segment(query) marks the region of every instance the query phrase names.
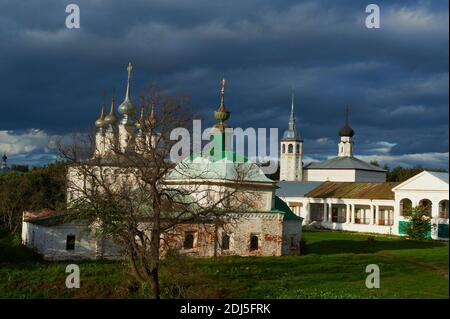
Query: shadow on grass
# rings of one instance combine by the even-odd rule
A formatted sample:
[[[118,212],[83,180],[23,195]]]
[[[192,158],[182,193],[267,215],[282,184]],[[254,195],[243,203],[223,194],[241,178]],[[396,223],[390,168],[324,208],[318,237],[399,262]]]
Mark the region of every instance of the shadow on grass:
[[[325,240],[308,244],[307,244],[308,254],[313,254],[324,255],[346,253],[353,253],[357,254],[374,253],[385,250],[421,249],[426,249],[446,246],[446,244],[444,243],[428,241],[398,240],[389,240],[375,239],[375,241],[335,240]]]
[[[0,263],[12,263],[17,264],[34,262],[43,260],[41,256],[37,253],[21,244],[21,240],[19,236],[15,236],[8,234],[4,233],[0,233]]]

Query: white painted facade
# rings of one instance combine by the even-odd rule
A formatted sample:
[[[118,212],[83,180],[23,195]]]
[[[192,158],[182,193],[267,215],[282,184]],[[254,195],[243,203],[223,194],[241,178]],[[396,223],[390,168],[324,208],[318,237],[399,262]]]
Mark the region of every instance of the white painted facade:
[[[22,226],[22,243],[29,248],[35,249],[37,253],[41,254],[45,260],[59,261],[60,260],[82,260],[109,259],[113,260],[120,259],[121,255],[117,246],[109,239],[101,238],[95,235],[95,231],[83,224],[65,223],[57,225],[47,226],[36,224],[31,222],[23,221]],[[67,244],[68,236],[73,236],[75,241],[73,249],[67,249]]]
[[[351,169],[313,169],[305,168],[304,171],[305,181],[321,181],[350,182],[385,182],[386,178],[386,173],[384,172],[371,171]]]
[[[444,225],[448,228],[449,220],[448,216],[449,212],[449,194],[448,173],[437,173],[424,171],[399,185],[393,189],[395,196],[395,217],[396,227],[399,228],[399,223],[407,220],[402,215],[402,208],[409,199],[411,205],[414,207],[422,204],[424,200],[428,200],[431,204],[430,214],[431,220],[431,237],[434,239],[448,240],[448,236],[447,238],[438,237],[438,229]]]
[[[399,223],[406,220],[401,214],[401,201],[408,198],[414,206],[418,206],[425,198],[432,203],[431,212],[431,224],[437,226],[432,228],[431,239],[448,240],[448,237],[438,237],[438,225],[449,225],[449,220],[448,216],[449,208],[448,202],[449,194],[448,173],[438,173],[443,179],[436,177],[436,173],[424,171],[392,189],[395,195],[393,200],[382,199],[323,198],[313,198],[301,196],[280,196],[288,205],[295,214],[303,218],[304,226],[314,221],[319,223],[325,228],[338,230],[385,234],[401,235]],[[333,218],[333,210],[338,212]]]
[[[338,146],[338,156],[342,157],[349,156],[353,156],[353,142],[351,137],[349,136],[341,136],[341,140]]]
[[[303,174],[302,151],[302,141],[282,141],[281,144],[280,167],[280,180],[293,181],[303,181]]]

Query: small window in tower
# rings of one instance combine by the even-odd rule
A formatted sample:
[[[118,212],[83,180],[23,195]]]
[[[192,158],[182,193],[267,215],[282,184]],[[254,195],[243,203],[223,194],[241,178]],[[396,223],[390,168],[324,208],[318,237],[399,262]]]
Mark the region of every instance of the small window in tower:
[[[282,152],[284,155],[285,151],[285,144],[283,144],[282,147]]]
[[[288,153],[293,153],[293,144],[289,144],[288,149]]]
[[[299,154],[300,152],[300,144],[297,144],[296,147],[296,153]]]
[[[259,240],[258,235],[254,234],[253,233],[250,237],[250,249],[251,251],[258,250],[259,242]]]
[[[74,250],[75,248],[75,235],[67,235],[66,240],[66,250]]]

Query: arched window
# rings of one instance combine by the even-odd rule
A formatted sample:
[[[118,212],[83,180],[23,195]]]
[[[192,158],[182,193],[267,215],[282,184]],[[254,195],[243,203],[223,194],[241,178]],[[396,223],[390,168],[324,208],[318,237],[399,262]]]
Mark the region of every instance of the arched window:
[[[251,251],[258,250],[259,243],[259,239],[257,235],[252,234],[250,238],[250,249]]]
[[[222,250],[229,250],[230,248],[230,236],[228,234],[224,233],[222,235],[222,244],[221,246]]]
[[[296,153],[299,154],[300,152],[300,144],[297,144],[296,147]]]
[[[285,144],[282,144],[282,152],[284,155],[285,151]]]
[[[293,153],[293,144],[289,144],[288,149],[288,153]]]
[[[441,200],[439,204],[439,218],[449,218],[449,201],[447,200]]]
[[[432,211],[432,204],[430,200],[426,199],[422,199],[419,203],[419,205],[426,208],[426,212],[427,216],[431,217]]]
[[[187,232],[185,235],[183,246],[184,249],[192,249],[194,245],[194,233],[192,232]]]
[[[400,214],[401,216],[405,216],[405,215],[412,207],[412,203],[410,199],[406,198],[400,201]]]

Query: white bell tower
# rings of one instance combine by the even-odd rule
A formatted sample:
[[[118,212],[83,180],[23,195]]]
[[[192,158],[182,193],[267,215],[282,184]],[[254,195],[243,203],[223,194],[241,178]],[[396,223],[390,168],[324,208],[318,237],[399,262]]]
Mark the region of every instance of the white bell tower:
[[[303,177],[302,148],[303,141],[297,131],[294,113],[294,94],[292,94],[291,108],[291,112],[288,124],[288,129],[284,132],[283,137],[280,142],[280,181],[302,181]]]
[[[340,142],[338,146],[338,156],[341,157],[352,157],[353,155],[353,143],[352,138],[354,135],[354,130],[349,126],[348,121],[348,116],[349,110],[347,106],[346,111],[346,119],[345,124],[341,129],[339,132],[340,138]]]

